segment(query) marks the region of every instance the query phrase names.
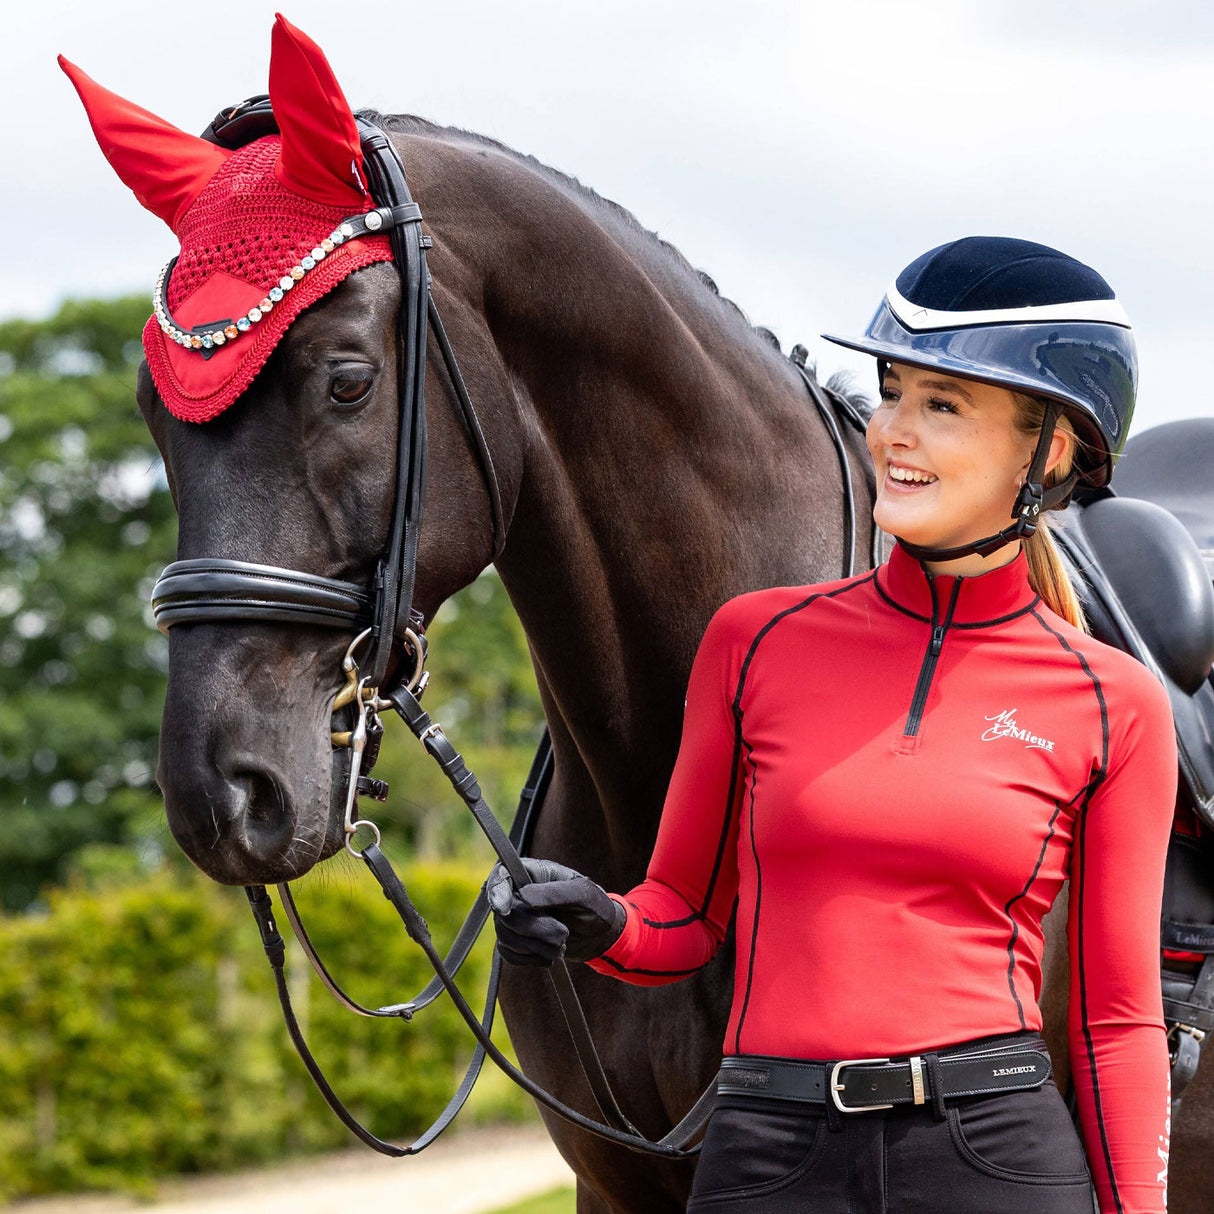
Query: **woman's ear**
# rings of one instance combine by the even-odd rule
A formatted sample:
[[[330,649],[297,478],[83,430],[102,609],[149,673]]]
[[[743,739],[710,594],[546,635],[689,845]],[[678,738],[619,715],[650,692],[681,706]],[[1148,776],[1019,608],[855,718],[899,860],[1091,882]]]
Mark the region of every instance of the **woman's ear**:
[[[1073,438],[1060,424],[1055,426],[1051,442],[1045,470],[1047,475],[1054,470],[1067,454],[1073,442]]]
[[[1045,477],[1055,469],[1071,449],[1074,441],[1073,435],[1060,424],[1056,424],[1051,440],[1045,468]],[[1037,439],[1034,437],[1025,462],[1018,471],[1017,486],[1023,485],[1035,452]]]

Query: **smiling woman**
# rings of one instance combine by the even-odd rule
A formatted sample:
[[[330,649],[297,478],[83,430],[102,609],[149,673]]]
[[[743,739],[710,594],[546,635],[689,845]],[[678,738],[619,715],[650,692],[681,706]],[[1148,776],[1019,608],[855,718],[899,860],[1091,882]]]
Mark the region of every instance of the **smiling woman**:
[[[869,422],[868,443],[879,478],[875,520],[888,533],[927,548],[960,547],[979,536],[995,533],[1013,513],[1012,507],[1024,483],[1048,406],[1043,398],[985,383],[895,363],[887,365],[882,376],[881,402]],[[1051,609],[1077,627],[1085,627],[1078,600],[1042,515],[1034,532],[1022,538],[1030,582]],[[1060,415],[1049,441],[1043,488],[1049,489],[1071,476],[1077,439],[1071,421]],[[972,552],[949,561],[928,562],[933,572],[972,576],[1014,559],[1020,549],[1011,542],[987,558]]]
[[[1103,278],[1065,254],[1023,241],[973,237],[928,252],[899,276],[862,338],[831,338],[878,357],[882,397],[866,435],[877,470],[876,521],[899,541],[887,565],[843,582],[759,591],[727,602],[709,624],[690,677],[681,746],[647,880],[621,897],[562,867],[536,861],[531,884],[512,892],[500,869],[489,880],[503,956],[535,965],[562,954],[631,984],[674,982],[707,964],[736,918],[735,994],[724,1059],[689,1210],[893,1214],[1090,1214],[1092,1180],[1105,1214],[1162,1214],[1166,1188],[1168,1065],[1158,977],[1158,920],[1178,761],[1167,695],[1146,668],[1084,634],[1042,526],[1043,511],[1064,506],[1077,485],[1104,486],[1133,412],[1136,359],[1128,321]],[[1055,1086],[1041,1033],[1042,920],[1069,874],[1070,1054],[1083,1144]]]
[[[887,532],[924,547],[942,549],[957,547],[998,531],[1012,515],[1012,508],[1033,456],[1037,430],[1025,435],[1016,424],[1016,403],[1009,389],[896,363],[886,367],[881,387],[881,400],[870,421],[867,438],[878,476],[877,522]],[[973,554],[931,564],[933,571],[965,575],[980,573],[1017,555],[1015,545],[1008,544],[990,559]],[[1067,445],[1062,433],[1054,433],[1046,470],[1056,465]]]

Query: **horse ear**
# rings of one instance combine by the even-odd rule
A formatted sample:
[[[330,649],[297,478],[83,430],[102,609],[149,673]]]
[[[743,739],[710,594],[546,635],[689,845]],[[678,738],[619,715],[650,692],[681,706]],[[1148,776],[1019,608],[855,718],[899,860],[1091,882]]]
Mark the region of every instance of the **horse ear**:
[[[188,209],[231,153],[184,131],[99,85],[60,54],[58,62],[75,87],[83,103],[100,148],[120,179],[134,192],[139,202],[176,232],[178,219]]]
[[[351,109],[321,49],[306,35],[277,13],[273,29],[269,81],[271,104],[283,139],[275,174],[282,185],[296,194],[323,203],[359,209],[366,202],[362,178],[362,153],[358,131]]]

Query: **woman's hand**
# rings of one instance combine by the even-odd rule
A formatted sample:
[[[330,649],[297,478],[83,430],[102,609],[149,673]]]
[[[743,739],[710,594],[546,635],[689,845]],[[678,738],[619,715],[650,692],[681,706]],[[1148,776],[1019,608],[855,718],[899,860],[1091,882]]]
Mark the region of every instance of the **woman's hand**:
[[[505,867],[499,862],[491,872],[485,886],[488,902],[494,913],[499,952],[506,961],[520,965],[549,966],[559,959],[582,962],[601,955],[620,937],[626,921],[626,910],[598,885],[572,869],[551,861],[524,857],[523,862],[532,882],[516,890]]]

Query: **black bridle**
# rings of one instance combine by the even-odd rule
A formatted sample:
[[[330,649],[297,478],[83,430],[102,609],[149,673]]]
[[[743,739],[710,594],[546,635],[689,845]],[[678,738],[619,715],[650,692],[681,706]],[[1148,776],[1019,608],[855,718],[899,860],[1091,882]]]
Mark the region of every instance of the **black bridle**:
[[[367,586],[285,568],[203,556],[168,564],[153,589],[153,616],[162,632],[182,622],[210,624],[252,620],[329,627],[355,636],[344,661],[348,684],[333,707],[353,706],[356,726],[333,740],[352,751],[346,810],[347,847],[367,865],[407,930],[434,966],[435,978],[411,1001],[373,1009],[361,1006],[343,991],[315,952],[286,883],[278,887],[285,913],[321,982],[349,1010],[359,1015],[408,1020],[445,990],[478,1042],[464,1079],[437,1121],[408,1147],[385,1142],[361,1125],[332,1090],[306,1043],[293,1010],[285,974],[285,949],[266,888],[252,885],[246,891],[274,976],[288,1031],[305,1066],[330,1108],[359,1139],[385,1155],[417,1154],[448,1126],[464,1103],[487,1056],[539,1102],[582,1129],[629,1148],[667,1158],[688,1158],[713,1106],[715,1079],[680,1123],[658,1142],[644,1138],[621,1110],[607,1080],[565,962],[548,970],[581,1067],[605,1122],[593,1120],[557,1099],[516,1068],[490,1040],[501,962],[495,950],[484,1012],[479,1018],[467,1003],[454,979],[488,919],[488,908],[483,889],[445,959],[437,950],[426,925],[379,845],[379,830],[356,812],[359,795],[386,796],[387,786],[360,773],[373,764],[381,709],[397,712],[437,762],[474,817],[517,887],[531,882],[521,860],[553,763],[546,733],[509,835],[485,802],[477,782],[443,732],[420,706],[425,655],[424,621],[412,605],[426,471],[424,388],[427,328],[433,332],[486,485],[493,527],[492,560],[503,550],[505,527],[499,487],[487,443],[430,290],[420,209],[412,199],[399,156],[385,133],[368,119],[357,118],[366,172],[376,209],[352,220],[360,231],[388,232],[402,289],[397,336],[399,424],[393,506],[388,543]],[[830,400],[805,369],[797,350],[792,357],[830,434],[842,467],[845,498],[845,575],[852,573],[856,524],[849,463],[831,404],[844,409],[844,419],[864,427],[832,393]],[[278,130],[267,97],[257,97],[219,115],[203,137],[232,149]],[[411,661],[412,671],[386,685],[393,652],[399,645]],[[368,828],[374,840],[357,851],[352,842],[359,828]],[[365,639],[369,650],[361,672],[355,655]]]
[[[412,198],[398,153],[385,133],[367,119],[357,118],[371,197],[380,204],[375,210],[352,218],[357,233],[388,233],[400,281],[398,405],[399,417],[393,504],[388,542],[366,587],[295,570],[227,559],[195,558],[167,565],[152,592],[154,619],[163,632],[177,623],[208,623],[249,620],[320,625],[358,634],[369,628],[368,657],[362,664],[370,688],[384,687],[394,647],[401,645],[415,652],[424,620],[412,607],[426,471],[426,438],[424,392],[427,324],[434,332],[488,492],[493,531],[492,556],[500,554],[505,532],[499,485],[483,431],[429,290],[430,280],[425,251],[431,240],[421,232],[421,210]],[[256,97],[220,114],[202,137],[233,149],[279,130],[267,97]]]

